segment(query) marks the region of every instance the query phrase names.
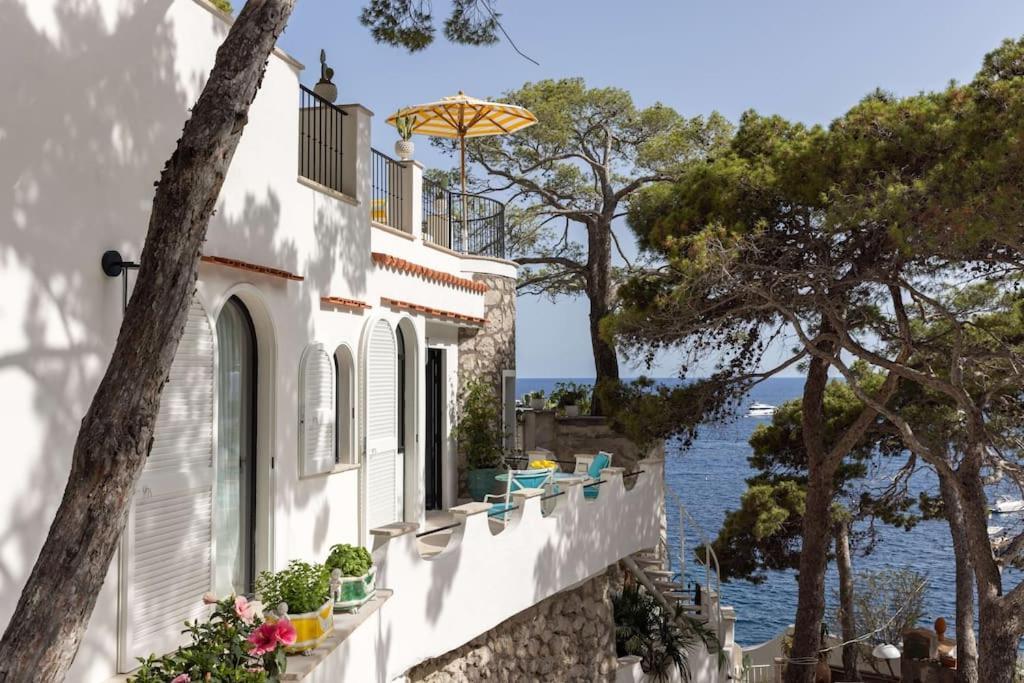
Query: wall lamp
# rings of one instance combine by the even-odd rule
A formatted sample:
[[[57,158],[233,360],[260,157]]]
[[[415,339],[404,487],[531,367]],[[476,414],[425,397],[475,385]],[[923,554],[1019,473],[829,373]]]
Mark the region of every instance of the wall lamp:
[[[109,277],[122,277],[123,304],[123,310],[126,310],[128,299],[128,281],[127,274],[128,270],[134,270],[139,268],[139,264],[132,261],[124,261],[119,251],[114,250],[109,250],[104,252],[101,258],[101,267],[105,275]]]

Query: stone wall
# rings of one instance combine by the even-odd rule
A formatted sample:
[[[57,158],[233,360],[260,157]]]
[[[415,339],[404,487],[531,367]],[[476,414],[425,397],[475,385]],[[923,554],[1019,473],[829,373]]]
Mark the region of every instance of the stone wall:
[[[490,274],[474,274],[473,281],[482,282],[490,288],[485,295],[485,324],[479,328],[460,327],[458,336],[460,385],[471,378],[485,378],[494,383],[496,391],[500,391],[501,371],[515,368],[515,326],[516,304],[516,280]]]
[[[502,370],[515,370],[515,357],[516,279],[495,275],[478,273],[473,276],[474,281],[481,282],[490,287],[484,298],[486,323],[480,328],[460,327],[458,338],[458,371],[460,390],[468,382],[476,378],[481,378],[491,383],[498,398],[502,395]],[[467,496],[466,483],[465,453],[459,452],[457,466],[459,481],[459,497]]]
[[[640,448],[624,435],[613,430],[604,417],[581,416],[577,417],[558,417],[553,410],[524,410],[519,414],[522,450],[527,451],[539,448],[545,448],[554,452],[557,459],[572,461],[575,454],[592,454],[602,450],[613,454],[613,466],[626,468],[627,472],[635,469],[636,463],[645,457],[663,457],[664,451],[663,445],[656,446],[659,453],[641,452]]]
[[[409,681],[431,683],[489,680],[514,682],[527,681],[613,681],[617,666],[610,584],[619,578],[614,567],[574,588],[555,595],[522,612],[456,650],[436,659],[425,662],[408,672]]]

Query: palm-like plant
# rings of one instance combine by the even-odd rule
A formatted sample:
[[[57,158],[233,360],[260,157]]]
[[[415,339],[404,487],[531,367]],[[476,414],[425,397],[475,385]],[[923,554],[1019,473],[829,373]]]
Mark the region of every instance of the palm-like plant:
[[[683,681],[689,681],[691,677],[688,665],[688,650],[698,645],[702,645],[712,652],[721,651],[716,636],[699,621],[683,613],[679,607],[669,611],[650,595],[636,586],[627,586],[623,591],[612,598],[615,624],[617,655],[635,655],[641,657],[641,665],[644,671],[658,681],[668,681],[673,666],[678,670]]]

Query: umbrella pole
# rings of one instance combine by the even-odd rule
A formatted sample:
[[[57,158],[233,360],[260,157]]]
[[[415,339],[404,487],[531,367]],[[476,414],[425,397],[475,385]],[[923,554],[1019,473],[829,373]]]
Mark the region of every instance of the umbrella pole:
[[[468,232],[466,206],[466,172],[465,149],[465,136],[460,134],[461,187],[461,223],[462,251],[468,254]]]

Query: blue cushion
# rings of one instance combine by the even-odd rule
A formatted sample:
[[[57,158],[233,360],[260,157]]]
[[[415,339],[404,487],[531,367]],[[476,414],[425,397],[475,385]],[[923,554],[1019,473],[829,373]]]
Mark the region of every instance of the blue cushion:
[[[603,452],[599,452],[593,460],[588,469],[588,476],[596,479],[600,477],[601,471],[609,466],[610,462],[609,456]]]
[[[595,486],[584,487],[583,490],[585,499],[597,499],[599,492],[599,485],[593,485]]]
[[[549,470],[541,470],[541,471],[526,473],[515,473],[513,476],[513,483],[512,490],[519,490],[525,488],[540,488],[547,479],[549,475]]]
[[[507,503],[497,503],[492,505],[492,508],[488,512],[488,516],[497,516],[502,515],[510,510],[513,506],[513,504]]]

